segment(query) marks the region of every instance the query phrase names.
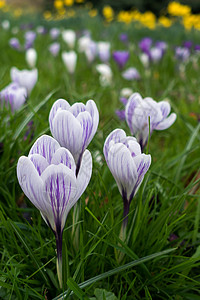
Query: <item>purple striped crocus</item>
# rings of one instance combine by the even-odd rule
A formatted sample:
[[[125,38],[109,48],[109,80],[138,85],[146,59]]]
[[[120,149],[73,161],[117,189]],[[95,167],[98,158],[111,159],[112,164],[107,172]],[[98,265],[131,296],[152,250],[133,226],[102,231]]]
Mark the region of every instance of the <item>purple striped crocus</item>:
[[[53,138],[44,134],[34,143],[29,153],[28,157],[22,156],[19,159],[17,166],[17,178],[22,189],[25,194],[33,204],[40,212],[43,218],[55,235],[57,248],[57,267],[60,286],[62,287],[62,236],[67,216],[70,210],[75,204],[84,192],[90,180],[92,172],[92,158],[89,151],[85,150],[82,156],[82,159],[78,176],[76,176],[76,166],[72,155],[70,151],[60,146],[58,142]]]
[[[20,108],[25,102],[27,98],[27,91],[24,87],[20,87],[17,83],[11,83],[3,89],[0,93],[0,98],[1,106],[5,105],[6,107],[9,106],[11,107],[11,111],[13,112],[19,110]]]
[[[9,40],[9,44],[13,49],[17,50],[21,50],[21,46],[19,40],[16,38],[14,37]]]
[[[113,58],[121,70],[122,70],[129,59],[130,56],[129,51],[114,51],[113,54]]]
[[[129,207],[132,200],[140,186],[143,180],[144,176],[148,170],[150,166],[151,162],[151,156],[141,153],[141,148],[139,144],[135,138],[129,136],[127,137],[125,132],[121,129],[116,129],[109,134],[105,141],[103,152],[108,166],[112,174],[116,181],[118,188],[123,199],[124,209],[123,231],[126,228],[128,220]]]
[[[83,154],[86,148],[91,141],[97,129],[99,121],[99,115],[97,107],[93,100],[88,100],[86,104],[80,103],[75,103],[71,106],[66,100],[62,99],[58,99],[53,105],[50,112],[49,117],[50,130],[54,138],[59,142],[61,146],[66,148],[70,151],[74,158],[76,165],[76,174],[78,174],[80,167]]]
[[[152,99],[153,98],[147,97],[143,99],[139,93],[133,93],[130,97],[126,106],[125,110],[125,114],[126,120],[132,134],[136,137],[140,144],[142,149],[147,144],[149,133],[149,117],[150,119],[150,134],[155,130],[163,130],[168,128],[175,122],[176,118],[176,114],[172,113],[169,115],[171,108],[170,104],[166,101],[157,102]]]

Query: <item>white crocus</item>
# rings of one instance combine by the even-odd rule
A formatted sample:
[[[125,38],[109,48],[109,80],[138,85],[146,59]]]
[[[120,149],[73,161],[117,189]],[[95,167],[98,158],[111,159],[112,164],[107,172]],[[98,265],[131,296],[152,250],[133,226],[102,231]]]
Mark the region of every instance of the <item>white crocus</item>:
[[[30,48],[26,51],[25,58],[27,63],[30,68],[34,68],[36,64],[37,58],[37,53],[35,49],[34,48]]]
[[[63,52],[62,55],[62,59],[63,61],[65,66],[70,74],[73,74],[75,70],[77,61],[77,55],[75,51],[71,51],[67,52]]]
[[[64,41],[68,46],[69,48],[73,49],[75,45],[76,37],[76,33],[72,30],[64,30],[62,33],[62,37]]]

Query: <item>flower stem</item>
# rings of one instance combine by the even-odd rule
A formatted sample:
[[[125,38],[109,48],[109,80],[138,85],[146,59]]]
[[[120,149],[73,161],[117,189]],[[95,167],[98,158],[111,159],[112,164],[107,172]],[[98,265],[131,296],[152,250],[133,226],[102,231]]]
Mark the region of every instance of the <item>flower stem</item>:
[[[63,285],[62,278],[62,232],[60,231],[55,233],[56,240],[57,254],[57,269],[58,279],[60,287],[61,289]]]

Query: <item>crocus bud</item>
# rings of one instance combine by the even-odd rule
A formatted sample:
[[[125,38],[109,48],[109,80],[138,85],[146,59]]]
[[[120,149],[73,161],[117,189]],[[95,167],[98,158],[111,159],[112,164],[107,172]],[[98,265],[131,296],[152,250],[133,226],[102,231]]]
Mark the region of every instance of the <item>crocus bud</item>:
[[[48,47],[50,48],[48,48],[51,54],[55,57],[57,56],[60,50],[60,44],[56,42],[54,43],[53,43]]]
[[[21,47],[18,39],[16,38],[12,38],[9,40],[9,44],[13,49],[20,50]]]
[[[122,73],[122,77],[127,80],[138,80],[140,79],[140,75],[136,68],[132,67],[129,68]]]
[[[112,80],[112,71],[110,67],[108,65],[104,64],[100,64],[96,66],[96,70],[100,73],[100,82],[102,86],[107,86],[111,84]]]
[[[30,68],[34,68],[36,64],[37,58],[37,53],[35,49],[33,48],[29,48],[26,52],[25,56],[26,60],[27,63]]]
[[[72,30],[64,30],[62,33],[62,37],[64,41],[68,46],[69,48],[73,49],[75,45],[76,37],[76,33]]]
[[[105,63],[108,62],[108,61],[110,57],[110,43],[108,42],[98,42],[98,54],[101,61]]]
[[[65,66],[70,74],[73,74],[75,70],[77,61],[77,55],[75,51],[71,51],[67,52],[63,52],[62,55],[62,59],[63,61]]]

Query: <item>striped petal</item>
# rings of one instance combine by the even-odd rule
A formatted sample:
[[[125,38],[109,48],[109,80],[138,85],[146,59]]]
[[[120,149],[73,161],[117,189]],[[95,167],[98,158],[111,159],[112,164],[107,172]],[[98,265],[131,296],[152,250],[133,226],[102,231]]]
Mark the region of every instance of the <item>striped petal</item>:
[[[135,126],[139,127],[138,126],[138,122],[140,122],[140,121],[136,122],[136,124],[133,123],[133,116],[135,115],[135,111],[137,107],[141,107],[142,99],[142,98],[139,93],[133,93],[135,94],[131,95],[125,108],[125,115],[127,123],[130,129],[132,134],[134,134],[136,131]],[[136,113],[137,117],[143,117],[143,114],[140,113],[140,108],[139,111]],[[137,121],[137,119],[135,120]]]
[[[82,112],[77,116],[77,119],[80,123],[82,130],[82,150],[83,152],[89,143],[88,141],[91,135],[92,129],[92,119],[90,114],[86,111]]]
[[[67,148],[71,152],[76,162],[82,150],[82,130],[81,126],[79,122],[71,113],[71,112],[64,110],[58,111],[53,120],[52,128],[51,132],[55,139],[59,141],[60,145]]]
[[[169,117],[165,119],[157,125],[155,129],[158,130],[163,130],[168,128],[175,122],[177,115],[175,113],[171,113]]]
[[[86,109],[85,105],[82,103],[75,103],[70,107],[69,111],[76,117],[80,114],[78,113],[84,112]]]
[[[57,112],[57,111],[62,110],[69,110],[70,106],[68,102],[64,99],[57,99],[59,100],[55,101],[50,111],[49,118],[50,130],[52,130],[52,126],[53,120]]]
[[[73,156],[72,155],[69,150],[63,147],[60,147],[54,154],[52,158],[52,159],[51,163],[56,165],[63,164],[73,171],[75,173],[76,166],[74,160]]]
[[[42,173],[49,165],[47,161],[44,157],[45,156],[41,156],[40,154],[33,154],[29,156],[30,161],[31,160],[35,167],[38,172],[39,175],[43,174]]]
[[[52,160],[53,155],[58,148],[60,148],[60,146],[58,142],[53,138],[47,135],[44,135],[42,136],[36,140],[31,149],[30,148],[29,156],[33,154],[39,154],[44,157],[49,164],[51,163],[51,158]]]
[[[92,100],[88,100],[86,104],[86,112],[87,110],[90,114],[92,118],[92,129],[90,137],[88,143],[89,144],[96,132],[98,127],[99,121],[99,113],[96,105],[94,101]]]
[[[135,164],[131,156],[130,152],[125,145],[121,143],[118,143],[110,147],[108,154],[108,165],[117,183],[120,192],[122,196],[125,196],[129,201],[130,195],[131,195],[136,184],[138,178],[136,165]]]
[[[108,154],[110,146],[110,143],[116,143],[121,142],[121,141],[126,139],[126,132],[125,134],[124,130],[120,129],[116,129],[112,131],[108,136],[105,141],[103,150],[106,161],[108,160]]]
[[[158,103],[158,107],[160,108],[163,118],[166,118],[169,114],[171,110],[171,108],[170,104],[166,101],[162,101]]]

